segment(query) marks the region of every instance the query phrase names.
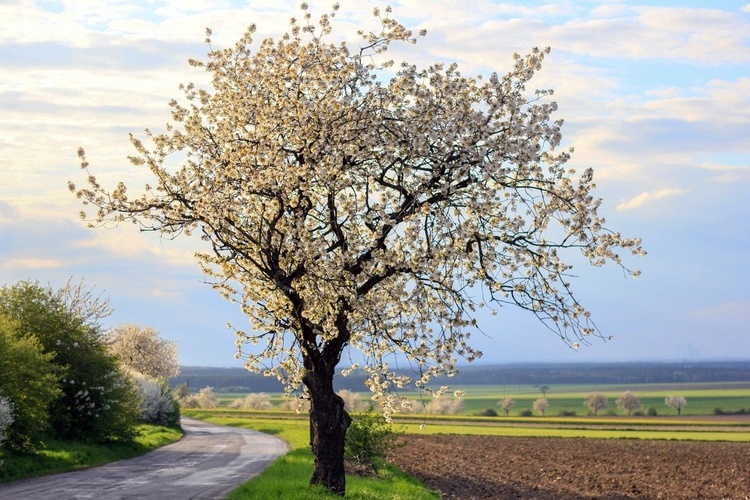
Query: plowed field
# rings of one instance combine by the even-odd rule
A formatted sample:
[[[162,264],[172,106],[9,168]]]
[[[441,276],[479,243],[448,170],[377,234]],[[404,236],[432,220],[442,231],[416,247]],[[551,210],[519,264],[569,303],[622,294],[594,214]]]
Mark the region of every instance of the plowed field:
[[[513,437],[441,435],[427,436],[407,435],[405,439],[407,445],[391,452],[391,460],[410,474],[417,476],[447,499],[673,499],[750,499],[750,443],[666,441],[628,439],[521,438]]]

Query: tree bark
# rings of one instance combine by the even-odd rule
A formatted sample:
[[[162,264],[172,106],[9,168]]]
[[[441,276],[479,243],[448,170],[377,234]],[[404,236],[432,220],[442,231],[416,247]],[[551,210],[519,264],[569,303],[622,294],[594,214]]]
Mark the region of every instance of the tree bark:
[[[349,414],[344,410],[344,400],[333,391],[333,371],[326,370],[320,371],[312,369],[308,371],[302,379],[308,389],[311,399],[310,418],[310,441],[314,459],[314,470],[310,481],[310,485],[320,485],[324,486],[336,494],[343,496],[345,492],[344,449],[346,432],[351,422]]]

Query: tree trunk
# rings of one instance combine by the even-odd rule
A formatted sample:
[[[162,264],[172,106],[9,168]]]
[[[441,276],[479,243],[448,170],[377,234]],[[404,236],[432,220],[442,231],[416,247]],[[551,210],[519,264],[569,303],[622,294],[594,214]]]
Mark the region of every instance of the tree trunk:
[[[345,495],[344,449],[346,432],[351,422],[351,418],[345,410],[343,399],[334,392],[332,373],[309,370],[302,379],[309,391],[311,400],[310,417],[310,441],[314,459],[314,470],[310,481],[310,485],[322,485],[338,495]]]

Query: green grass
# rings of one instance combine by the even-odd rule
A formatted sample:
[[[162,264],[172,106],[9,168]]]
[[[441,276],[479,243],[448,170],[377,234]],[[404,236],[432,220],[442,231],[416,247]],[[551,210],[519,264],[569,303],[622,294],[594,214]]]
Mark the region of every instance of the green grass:
[[[229,496],[229,500],[256,499],[283,499],[298,500],[339,498],[322,488],[310,488],[309,482],[313,469],[313,458],[309,445],[309,425],[307,415],[288,414],[284,419],[272,418],[264,418],[267,414],[263,412],[238,412],[230,414],[223,410],[192,410],[184,409],[183,415],[201,419],[213,423],[248,428],[275,435],[288,441],[293,451],[278,459],[257,477],[239,487]],[[403,500],[438,499],[439,495],[429,490],[417,480],[405,474],[397,468],[389,465],[383,469],[379,477],[360,477],[348,474],[346,497],[361,500]]]
[[[144,424],[137,426],[138,436],[132,443],[112,443],[106,444],[84,443],[75,441],[49,440],[45,441],[45,448],[36,452],[23,454],[4,450],[0,451],[0,482],[4,482],[86,468],[140,455],[180,439],[183,434],[181,429]]]

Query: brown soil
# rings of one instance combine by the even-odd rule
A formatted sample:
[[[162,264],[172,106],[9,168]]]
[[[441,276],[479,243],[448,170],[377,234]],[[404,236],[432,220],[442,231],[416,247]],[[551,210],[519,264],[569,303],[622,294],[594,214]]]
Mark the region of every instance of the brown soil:
[[[407,472],[418,477],[446,499],[679,499],[750,499],[750,443],[659,441],[608,439],[519,438],[513,437],[441,435],[431,436],[410,435],[405,437],[407,445],[392,451],[389,459]]]

